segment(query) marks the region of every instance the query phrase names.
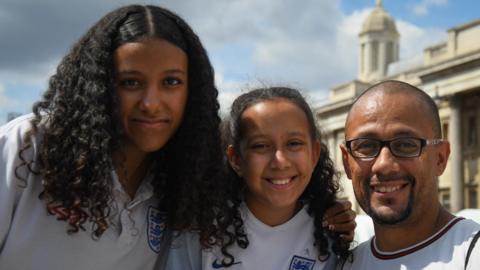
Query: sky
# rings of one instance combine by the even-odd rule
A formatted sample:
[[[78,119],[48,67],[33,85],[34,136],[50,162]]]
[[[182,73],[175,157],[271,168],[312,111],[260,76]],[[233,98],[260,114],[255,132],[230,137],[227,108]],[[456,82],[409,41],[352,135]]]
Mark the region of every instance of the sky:
[[[222,113],[226,112],[234,98],[243,91],[260,86],[286,85],[303,90],[312,106],[326,102],[329,88],[356,78],[358,63],[358,36],[362,23],[375,6],[375,0],[168,0],[158,1],[102,0],[0,0],[0,124],[5,123],[8,112],[27,113],[31,111],[32,104],[39,99],[47,87],[49,77],[54,74],[56,66],[70,48],[97,20],[108,12],[123,5],[135,3],[160,5],[173,11],[185,19],[199,36],[208,53],[215,70],[215,77]],[[383,6],[395,19],[400,36],[400,60],[406,60],[422,54],[424,48],[446,40],[446,30],[480,18],[480,0],[383,0]]]

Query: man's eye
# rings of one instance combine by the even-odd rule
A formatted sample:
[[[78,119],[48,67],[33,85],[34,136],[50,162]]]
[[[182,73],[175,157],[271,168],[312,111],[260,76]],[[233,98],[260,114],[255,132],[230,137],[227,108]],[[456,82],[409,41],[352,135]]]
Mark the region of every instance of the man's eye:
[[[415,150],[419,148],[420,147],[418,143],[413,140],[409,140],[405,139],[406,140],[399,140],[394,142],[393,147],[394,147],[403,151]]]
[[[378,147],[378,144],[375,142],[366,141],[362,142],[353,146],[352,149],[355,152],[362,155],[371,155],[371,154],[376,152]]]
[[[414,144],[407,142],[402,142],[404,143],[399,143],[395,144],[396,147],[405,148],[415,148],[417,147],[416,144]]]
[[[364,149],[365,150],[369,149],[373,149],[377,147],[377,145],[378,144],[369,142],[365,142],[360,144],[359,144],[355,146],[355,149],[360,150]]]

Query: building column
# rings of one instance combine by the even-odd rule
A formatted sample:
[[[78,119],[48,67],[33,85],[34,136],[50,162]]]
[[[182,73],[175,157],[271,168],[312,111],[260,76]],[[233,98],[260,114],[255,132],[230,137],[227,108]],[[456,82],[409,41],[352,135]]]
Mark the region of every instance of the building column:
[[[464,202],[464,174],[462,148],[461,118],[461,99],[457,96],[453,96],[450,101],[450,106],[451,112],[450,117],[449,138],[451,149],[451,167],[452,173],[450,194],[451,208],[451,212],[457,212],[463,208]]]
[[[369,81],[369,76],[371,73],[372,51],[371,53],[371,49],[372,50],[371,42],[372,41],[368,40],[365,42],[365,46],[364,63],[363,62],[364,67],[361,79],[363,81]]]
[[[328,131],[328,133],[325,133],[326,140],[328,144],[327,144],[329,152],[330,152],[330,158],[333,160],[335,160],[336,156],[336,147],[335,132],[333,131]]]
[[[387,54],[386,41],[384,40],[380,40],[378,46],[379,46],[378,49],[378,70],[377,70],[380,75],[379,78],[382,78],[386,76],[387,72],[386,56]]]

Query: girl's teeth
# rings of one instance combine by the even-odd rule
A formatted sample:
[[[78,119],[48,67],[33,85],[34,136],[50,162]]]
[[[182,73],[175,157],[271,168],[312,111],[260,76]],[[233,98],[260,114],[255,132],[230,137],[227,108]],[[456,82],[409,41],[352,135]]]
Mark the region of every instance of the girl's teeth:
[[[271,182],[272,183],[276,185],[282,185],[286,184],[290,182],[290,179],[288,178],[286,179],[272,179]]]

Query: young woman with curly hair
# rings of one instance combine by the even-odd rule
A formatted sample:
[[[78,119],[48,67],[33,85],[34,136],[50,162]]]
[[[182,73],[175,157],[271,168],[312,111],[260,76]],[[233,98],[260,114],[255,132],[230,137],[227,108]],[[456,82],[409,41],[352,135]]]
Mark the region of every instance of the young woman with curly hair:
[[[220,219],[225,224],[230,224],[228,231],[228,240],[223,242],[221,246],[197,252],[192,248],[197,241],[191,236],[185,235],[178,245],[187,251],[182,252],[190,256],[171,254],[171,269],[198,269],[216,269],[220,268],[241,269],[303,269],[307,270],[334,269],[338,260],[345,260],[349,253],[349,241],[325,228],[324,217],[327,209],[334,207],[338,187],[337,176],[326,145],[322,142],[312,111],[300,93],[294,89],[283,87],[273,87],[253,90],[240,96],[233,102],[229,120],[223,127],[230,173],[225,181],[230,183],[231,196],[228,202],[232,210]],[[348,214],[343,221],[349,225]],[[337,225],[342,224],[341,220],[336,220]]]
[[[219,177],[222,169],[217,94],[212,66],[198,37],[186,23],[174,13],[159,7],[132,5],[112,11],[97,22],[73,47],[60,63],[42,100],[33,105],[33,114],[18,118],[0,128],[0,269],[153,269],[161,247],[165,228],[194,229],[199,232],[202,246],[210,246],[223,236],[221,227],[212,225],[217,214],[224,212],[225,188]]]

